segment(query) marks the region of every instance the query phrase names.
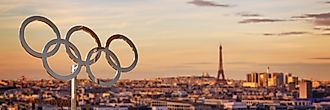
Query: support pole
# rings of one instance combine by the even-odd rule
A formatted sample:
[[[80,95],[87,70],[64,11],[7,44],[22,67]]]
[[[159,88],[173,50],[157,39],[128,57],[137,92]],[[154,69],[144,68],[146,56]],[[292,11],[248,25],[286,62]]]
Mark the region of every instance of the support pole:
[[[77,101],[76,97],[77,93],[76,95],[77,89],[77,76],[72,79],[71,80],[71,110],[77,110],[77,104],[76,106]],[[75,70],[76,72],[77,66],[78,65],[72,65],[72,74]]]

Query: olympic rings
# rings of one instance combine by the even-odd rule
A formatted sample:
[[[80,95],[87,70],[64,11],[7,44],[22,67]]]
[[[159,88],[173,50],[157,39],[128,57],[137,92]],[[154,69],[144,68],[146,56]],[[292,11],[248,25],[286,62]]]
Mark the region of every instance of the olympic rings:
[[[19,37],[21,44],[25,51],[34,57],[41,59],[43,66],[49,75],[56,79],[63,80],[69,80],[77,76],[84,65],[89,77],[92,81],[98,84],[105,86],[112,86],[120,77],[122,72],[128,72],[134,69],[137,65],[138,57],[137,49],[132,41],[125,36],[124,35],[116,34],[108,38],[105,47],[102,47],[101,43],[97,35],[89,28],[85,26],[80,25],[70,28],[66,35],[65,39],[62,39],[59,31],[55,24],[47,18],[40,16],[32,16],[27,18],[23,21],[19,30]],[[51,27],[51,29],[55,32],[56,38],[49,41],[43,48],[42,52],[38,52],[32,49],[27,43],[25,39],[25,29],[32,21],[40,21],[46,24]],[[64,44],[66,52],[70,59],[76,63],[72,73],[63,76],[53,71],[50,67],[48,63],[47,58],[53,56],[60,48],[61,44]],[[116,39],[121,39],[128,43],[134,53],[133,62],[130,66],[126,67],[121,67],[119,60],[115,54],[109,49],[110,43]],[[97,46],[90,50],[87,55],[85,61],[82,60],[81,55],[77,47],[72,43],[69,40],[72,34],[76,31],[81,31],[79,30],[89,33],[96,42]],[[114,77],[111,81],[103,81],[96,78],[93,73],[90,66],[97,62],[100,57],[102,52],[104,52],[106,57],[107,61],[112,68],[116,70],[116,73]],[[53,45],[55,45],[54,49],[49,51],[49,49]],[[92,55],[96,53],[95,57],[91,59]]]

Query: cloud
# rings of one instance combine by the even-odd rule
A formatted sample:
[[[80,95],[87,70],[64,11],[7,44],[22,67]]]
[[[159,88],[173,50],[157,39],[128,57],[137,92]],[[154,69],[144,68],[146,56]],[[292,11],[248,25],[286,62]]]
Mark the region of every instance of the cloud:
[[[329,19],[330,17],[330,12],[326,13],[314,14],[308,14],[297,16],[292,16],[292,18],[310,18],[325,19]]]
[[[243,17],[258,17],[262,16],[262,15],[254,13],[244,12],[240,12],[236,14]]]
[[[252,19],[245,19],[241,21],[238,22],[241,23],[258,23],[273,22],[279,22],[286,21],[288,20],[279,19],[275,19],[261,18],[254,18]]]
[[[330,36],[330,33],[324,33],[320,34],[323,35]]]
[[[295,31],[291,32],[287,32],[277,33],[265,33],[262,35],[267,36],[284,36],[297,35],[309,34],[309,32]]]
[[[316,19],[315,22],[317,25],[323,25],[330,26],[330,18],[326,18],[328,19]]]
[[[329,36],[330,35],[329,31],[330,33],[330,28],[329,27],[325,27],[321,26],[323,27],[315,27],[312,29],[317,30],[323,33],[318,34],[320,35]]]
[[[315,58],[311,58],[309,59],[322,60],[330,60],[330,57],[313,57]]]
[[[312,28],[315,30],[327,31],[330,31],[330,28],[317,27]]]
[[[307,19],[313,19],[315,24],[321,26],[330,26],[330,12],[326,12],[328,13],[311,14],[307,14],[298,16],[293,16],[290,18],[294,18]]]
[[[194,1],[190,1],[186,3],[191,4],[198,6],[211,7],[232,7],[230,5],[226,4],[220,4],[215,2],[202,0],[192,0]]]

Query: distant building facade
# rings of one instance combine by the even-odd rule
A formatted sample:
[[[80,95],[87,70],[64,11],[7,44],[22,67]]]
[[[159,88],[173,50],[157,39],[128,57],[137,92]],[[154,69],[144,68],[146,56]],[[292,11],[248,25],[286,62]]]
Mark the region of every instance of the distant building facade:
[[[280,87],[284,86],[284,74],[282,73],[270,73],[268,79],[268,86],[275,87]]]
[[[247,81],[250,82],[256,83],[257,87],[268,87],[268,76],[270,76],[266,73],[249,73],[251,74],[247,74]],[[250,83],[249,85],[251,85]]]
[[[299,84],[299,98],[312,98],[312,82],[308,80],[302,80]]]
[[[290,73],[273,72],[269,72],[269,68],[268,66],[267,72],[256,72],[247,74],[246,79],[247,77],[247,82],[243,83],[243,86],[248,87],[290,87],[294,89],[296,84],[297,86],[298,84],[298,77],[294,76]]]

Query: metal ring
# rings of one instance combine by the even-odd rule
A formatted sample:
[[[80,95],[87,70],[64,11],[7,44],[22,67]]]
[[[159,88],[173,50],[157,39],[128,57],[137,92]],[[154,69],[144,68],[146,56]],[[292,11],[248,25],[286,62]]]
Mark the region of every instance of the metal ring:
[[[26,51],[31,55],[38,58],[41,58],[41,53],[34,50],[28,45],[24,37],[25,37],[25,29],[28,24],[34,21],[39,21],[44,23],[51,27],[53,31],[54,31],[56,35],[56,39],[61,39],[60,33],[58,29],[54,23],[48,19],[44,17],[40,16],[31,16],[33,17],[29,17],[23,21],[19,30],[19,36],[21,44],[25,50]],[[56,44],[55,48],[48,53],[47,52],[47,57],[54,55],[59,49],[60,45],[61,44]]]
[[[112,86],[115,82],[119,80],[120,76],[122,71],[121,70],[120,63],[116,55],[111,51],[107,49],[103,49],[93,48],[94,49],[90,50],[87,56],[86,61],[90,60],[91,56],[96,52],[100,52],[102,51],[106,53],[106,58],[109,64],[114,68],[115,68],[116,72],[115,77],[110,81],[109,82],[100,80],[96,78],[95,77],[91,70],[90,65],[86,65],[86,72],[87,72],[90,79],[94,82],[103,86]],[[111,60],[112,62],[111,58],[114,59],[117,65],[113,64],[110,63]]]
[[[124,35],[116,34],[112,36],[107,40],[105,48],[107,48],[108,49],[111,42],[116,39],[120,39],[124,40],[127,44],[128,43],[134,53],[133,62],[130,66],[126,67],[121,67],[122,72],[128,72],[132,70],[137,65],[138,59],[138,55],[137,50],[133,42],[125,36]],[[109,64],[114,64],[112,60],[110,60],[111,63]]]
[[[42,61],[43,65],[46,70],[48,74],[57,79],[64,80],[69,80],[77,76],[79,73],[81,69],[82,65],[81,56],[78,50],[72,43],[62,39],[60,40],[54,39],[50,41],[45,45],[45,46],[43,50],[41,56],[42,54]],[[73,48],[73,50],[80,60],[77,62],[77,66],[78,66],[76,70],[72,73],[68,75],[65,76],[57,74],[57,73],[52,70],[48,64],[47,58],[46,54],[48,50],[50,47],[51,46],[55,44],[62,44],[69,45],[72,50]]]
[[[69,41],[72,34],[76,31],[82,30],[90,34],[94,39],[97,44],[98,49],[99,48],[102,48],[101,43],[98,37],[92,30],[87,27],[79,25],[77,26],[75,26],[71,28],[70,29],[67,33],[66,36],[65,40],[71,42]],[[78,61],[79,63],[79,59],[74,55],[72,53],[69,47],[69,46],[66,45],[66,47],[65,45],[66,51],[69,56],[73,61],[77,63]],[[96,62],[98,60],[100,56],[100,52],[98,52],[94,59],[91,59],[94,60],[95,58]],[[91,64],[91,62],[90,64],[91,60],[89,61],[87,62],[87,59],[86,61],[82,61],[83,66],[84,65]]]

